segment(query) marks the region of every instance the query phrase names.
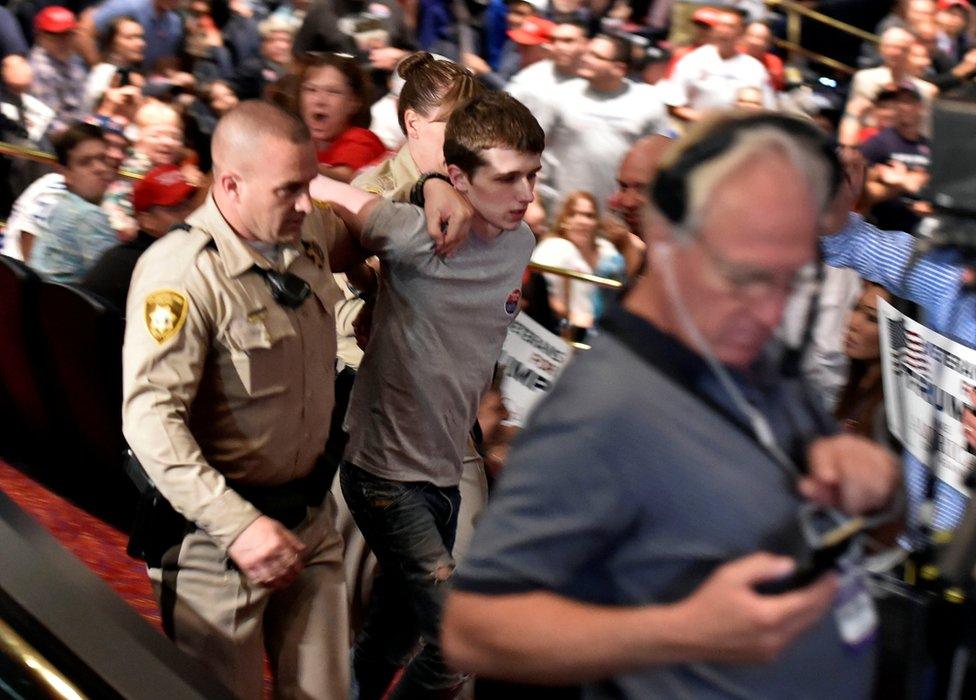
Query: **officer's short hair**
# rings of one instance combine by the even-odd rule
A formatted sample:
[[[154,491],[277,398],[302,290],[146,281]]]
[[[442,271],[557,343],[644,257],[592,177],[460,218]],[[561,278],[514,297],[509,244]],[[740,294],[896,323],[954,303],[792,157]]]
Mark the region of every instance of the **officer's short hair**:
[[[248,100],[240,103],[221,118],[214,133],[215,140],[221,132],[230,129],[243,133],[253,138],[263,136],[272,136],[297,144],[303,144],[311,141],[311,135],[306,125],[295,115],[278,106],[266,101],[258,100]]]
[[[457,107],[451,115],[446,126],[444,148],[445,162],[449,165],[456,165],[470,178],[474,176],[475,171],[487,163],[481,153],[492,148],[509,148],[522,153],[541,154],[545,145],[545,135],[537,120],[521,102],[504,92],[492,91],[474,97]]]
[[[105,141],[103,130],[97,125],[82,122],[78,122],[69,126],[55,135],[52,140],[55,154],[58,163],[63,166],[67,166],[70,153],[79,145],[84,142],[94,140]]]

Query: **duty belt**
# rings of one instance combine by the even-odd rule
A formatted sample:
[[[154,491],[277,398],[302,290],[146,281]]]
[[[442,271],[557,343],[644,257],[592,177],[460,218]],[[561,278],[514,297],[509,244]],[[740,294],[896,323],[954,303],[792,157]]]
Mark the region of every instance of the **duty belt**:
[[[283,484],[271,486],[247,485],[228,480],[228,484],[243,498],[264,514],[280,522],[290,529],[298,526],[305,518],[308,507],[316,507],[321,505],[330,489],[335,470],[329,467],[324,458],[320,458],[311,472],[306,476]]]
[[[127,550],[130,555],[143,560],[151,567],[160,567],[163,553],[180,542],[195,526],[174,510],[130,451],[126,463],[126,471],[139,493],[139,502]],[[306,517],[308,508],[320,506],[329,490],[337,467],[331,461],[323,456],[318,459],[311,473],[303,477],[281,485],[269,486],[243,485],[228,479],[228,485],[263,514],[277,520],[290,529],[297,527]]]

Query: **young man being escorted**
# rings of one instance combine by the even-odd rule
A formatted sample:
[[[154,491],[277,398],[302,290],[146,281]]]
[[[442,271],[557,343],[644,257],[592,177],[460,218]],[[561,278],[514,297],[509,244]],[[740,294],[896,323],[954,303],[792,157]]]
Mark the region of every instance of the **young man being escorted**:
[[[367,619],[354,651],[354,670],[362,699],[382,697],[398,667],[408,664],[391,697],[451,697],[461,678],[443,665],[437,638],[444,584],[454,569],[452,554],[460,499],[458,488],[468,431],[475,422],[477,407],[490,382],[506,331],[518,311],[522,275],[535,241],[522,217],[531,201],[544,143],[543,131],[528,110],[508,94],[494,93],[473,98],[452,114],[446,128],[444,152],[451,182],[475,211],[469,239],[449,258],[436,256],[421,209],[374,199],[357,214],[365,222],[362,243],[381,257],[383,269],[370,340],[354,387],[346,420],[349,441],[341,469],[341,484],[346,500],[382,571],[376,582]],[[422,650],[407,664],[419,636],[425,641]]]

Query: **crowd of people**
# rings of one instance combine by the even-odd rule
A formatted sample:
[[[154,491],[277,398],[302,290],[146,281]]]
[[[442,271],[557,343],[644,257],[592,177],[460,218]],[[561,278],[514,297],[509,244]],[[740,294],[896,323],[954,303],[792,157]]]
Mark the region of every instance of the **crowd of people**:
[[[718,2],[673,15],[670,1],[576,0],[405,1],[315,0],[107,0],[64,6],[34,0],[0,8],[0,139],[55,154],[57,167],[5,158],[3,254],[21,260],[46,279],[83,288],[127,317],[123,411],[127,440],[153,485],[178,514],[176,530],[148,563],[168,634],[242,697],[260,697],[264,652],[282,697],[448,697],[471,690],[463,671],[535,683],[585,683],[630,697],[773,694],[864,696],[871,684],[869,642],[825,617],[839,585],[831,576],[778,598],[757,595],[754,583],[790,573],[789,561],[753,551],[796,556],[801,540],[787,527],[800,497],[856,515],[886,508],[899,488],[885,418],[878,325],[878,300],[917,302],[951,337],[976,345],[972,317],[948,312],[963,297],[956,269],[905,268],[916,232],[927,215],[933,103],[940,96],[972,97],[976,78],[976,18],[968,0],[898,0],[865,45],[846,91],[808,66],[786,68],[773,42],[781,22],[759,2]],[[494,376],[507,326],[520,310],[556,334],[595,345],[571,366],[514,452]],[[940,504],[932,522],[948,529],[959,519],[967,498],[945,483],[928,484],[908,456],[909,522],[917,525],[926,491]],[[527,271],[530,262],[621,282],[625,296],[563,275]],[[772,335],[783,361],[764,357]],[[447,583],[455,587],[442,631]]]

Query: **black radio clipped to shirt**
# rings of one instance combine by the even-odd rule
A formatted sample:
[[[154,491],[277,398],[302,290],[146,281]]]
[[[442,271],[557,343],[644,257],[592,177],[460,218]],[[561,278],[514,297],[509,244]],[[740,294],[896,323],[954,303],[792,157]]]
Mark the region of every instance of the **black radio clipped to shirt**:
[[[263,277],[275,302],[281,306],[294,309],[300,307],[311,293],[311,287],[307,281],[296,275],[289,272],[279,272],[254,265],[253,270]]]

